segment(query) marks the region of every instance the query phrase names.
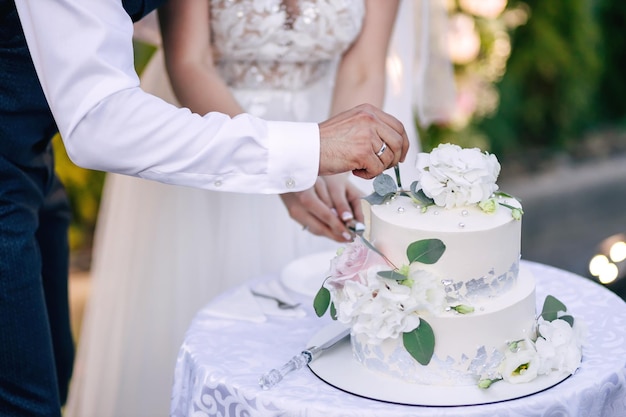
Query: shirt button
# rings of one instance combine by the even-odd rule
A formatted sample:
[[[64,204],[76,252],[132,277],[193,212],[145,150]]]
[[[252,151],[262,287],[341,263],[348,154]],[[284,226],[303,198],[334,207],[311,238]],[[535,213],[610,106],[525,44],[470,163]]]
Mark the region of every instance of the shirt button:
[[[291,189],[295,187],[296,183],[294,179],[292,178],[288,178],[285,183],[286,188]]]
[[[221,180],[217,180],[214,182],[214,186],[216,187],[220,187],[222,186],[222,182]]]

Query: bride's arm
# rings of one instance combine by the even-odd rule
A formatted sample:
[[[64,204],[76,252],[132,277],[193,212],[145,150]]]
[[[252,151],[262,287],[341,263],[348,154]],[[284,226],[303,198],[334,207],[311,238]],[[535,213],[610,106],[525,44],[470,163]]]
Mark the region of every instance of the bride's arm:
[[[331,116],[359,104],[368,103],[382,108],[385,94],[385,68],[388,49],[399,4],[399,0],[367,0],[365,18],[360,35],[344,54],[338,67],[331,110]]]
[[[388,49],[399,4],[398,0],[367,0],[366,5],[366,11],[364,23],[360,34],[353,44],[344,54],[339,64],[335,85],[331,110],[331,115],[335,115],[346,109],[362,103],[369,103],[382,108],[385,94],[385,68]],[[354,213],[355,218],[359,220],[363,218],[358,196],[362,193],[349,180],[349,176],[342,174],[329,177],[325,177],[332,203],[339,213]]]
[[[210,13],[210,1],[177,0],[167,2],[159,11],[159,17],[162,35],[165,60],[167,69],[174,93],[181,104],[195,112],[202,114],[218,111],[233,116],[245,112],[234,97],[229,87],[224,81],[215,67],[211,42]]]

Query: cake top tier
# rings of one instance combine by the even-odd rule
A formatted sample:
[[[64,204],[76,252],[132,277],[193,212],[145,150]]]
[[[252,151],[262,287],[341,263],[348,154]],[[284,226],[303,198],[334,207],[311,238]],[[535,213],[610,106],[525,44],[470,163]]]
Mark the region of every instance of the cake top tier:
[[[521,205],[515,198],[496,196],[493,201],[498,205],[506,205],[497,210],[495,205],[491,212],[486,212],[477,205],[461,207],[456,207],[448,209],[435,206],[423,206],[408,197],[399,197],[391,199],[384,204],[371,207],[373,215],[389,224],[409,230],[415,229],[424,231],[441,232],[467,232],[493,229],[515,220],[512,213],[514,209],[521,210]]]

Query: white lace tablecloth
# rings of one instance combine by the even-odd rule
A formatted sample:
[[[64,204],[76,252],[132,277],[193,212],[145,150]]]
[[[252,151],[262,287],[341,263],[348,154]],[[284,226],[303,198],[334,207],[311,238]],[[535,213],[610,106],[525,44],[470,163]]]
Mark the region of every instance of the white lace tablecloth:
[[[569,312],[586,323],[588,330],[582,366],[577,373],[551,389],[524,398],[492,404],[461,407],[432,407],[397,405],[359,397],[339,390],[320,380],[307,368],[291,373],[273,389],[263,391],[258,385],[258,378],[269,369],[280,366],[306,347],[307,343],[316,332],[329,323],[331,319],[320,319],[313,312],[311,300],[304,296],[293,295],[306,304],[306,316],[297,318],[271,318],[262,324],[211,317],[201,310],[191,324],[177,361],[170,414],[175,417],[226,416],[316,416],[324,417],[347,416],[362,417],[455,416],[470,417],[474,416],[525,417],[537,416],[626,417],[626,303],[610,291],[587,279],[552,267],[525,261],[537,278],[537,299],[542,302],[547,294],[554,295],[566,304]]]

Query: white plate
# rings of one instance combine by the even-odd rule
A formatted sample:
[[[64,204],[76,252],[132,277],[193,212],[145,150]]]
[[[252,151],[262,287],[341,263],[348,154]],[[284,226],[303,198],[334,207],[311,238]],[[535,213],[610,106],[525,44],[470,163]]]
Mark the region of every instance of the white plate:
[[[348,393],[367,398],[392,403],[407,405],[434,406],[462,406],[486,404],[500,402],[520,398],[540,392],[553,387],[570,376],[566,374],[541,376],[531,382],[523,384],[512,384],[502,381],[494,383],[490,388],[485,390],[474,386],[458,386],[452,387],[423,385],[410,383],[371,371],[359,363],[353,357],[349,337],[327,351],[308,365],[315,375],[328,384]],[[310,341],[308,346],[318,345],[337,333],[340,323],[334,323],[320,330]]]
[[[328,273],[331,259],[336,256],[336,250],[332,250],[313,254],[296,259],[285,266],[280,273],[280,280],[287,288],[297,293],[312,297],[316,295]]]

